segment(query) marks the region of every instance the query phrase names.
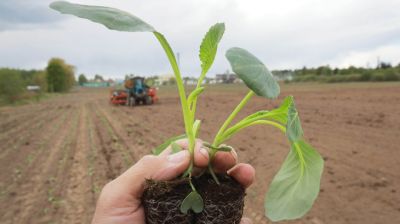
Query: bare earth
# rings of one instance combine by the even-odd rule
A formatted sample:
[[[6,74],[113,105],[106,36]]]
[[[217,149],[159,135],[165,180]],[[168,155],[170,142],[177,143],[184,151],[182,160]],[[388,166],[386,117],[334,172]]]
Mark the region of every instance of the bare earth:
[[[0,223],[89,223],[92,216],[96,199],[103,185],[117,176],[166,138],[183,133],[183,125],[176,90],[162,89],[159,93],[161,103],[151,106],[143,106],[132,108],[108,105],[108,89],[81,89],[33,104],[21,106],[0,108]],[[261,98],[254,98],[240,116],[257,110],[277,107],[284,96],[294,95],[303,122],[306,138],[324,156],[325,164],[320,195],[311,211],[302,219],[286,223],[311,223],[315,224],[332,223],[371,224],[400,223],[400,83],[387,83],[373,84],[360,84],[323,85],[317,84],[283,85],[282,95],[278,100],[268,101]],[[257,223],[269,223],[263,216],[263,200],[270,181],[288,152],[288,144],[280,132],[269,127],[259,126],[245,130],[228,143],[237,149],[241,161],[251,163],[257,169],[257,182],[248,190],[245,213]],[[220,86],[211,88],[201,97],[198,117],[203,119],[201,138],[210,141],[226,117],[247,91],[239,86]]]

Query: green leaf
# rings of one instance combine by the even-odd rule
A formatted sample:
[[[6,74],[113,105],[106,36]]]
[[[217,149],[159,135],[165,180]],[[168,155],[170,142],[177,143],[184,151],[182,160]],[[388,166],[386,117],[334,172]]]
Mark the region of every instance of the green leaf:
[[[203,74],[207,73],[207,72],[213,63],[215,58],[218,46],[219,43],[223,35],[225,30],[225,26],[224,23],[217,23],[211,27],[204,37],[200,46],[200,51],[199,55],[201,63],[202,73]]]
[[[294,142],[302,138],[303,134],[303,130],[301,124],[297,109],[296,108],[293,99],[289,106],[288,111],[287,125],[286,127],[287,131],[286,132],[288,139],[292,142]]]
[[[266,216],[273,221],[277,221],[294,219],[302,217],[312,206],[314,201],[318,195],[320,187],[320,181],[323,168],[323,160],[316,150],[302,140],[292,143],[291,149],[287,157],[279,171],[273,179],[268,191],[265,202]]]
[[[211,149],[218,151],[220,151],[229,152],[233,150],[234,149],[230,146],[226,145],[221,145],[217,147],[214,146],[209,143],[205,142],[203,142],[203,145],[208,148]]]
[[[64,1],[57,1],[50,4],[50,8],[51,8],[64,14],[69,14],[74,15],[81,18],[84,18],[103,25],[112,30],[131,32],[153,32],[156,30],[151,26],[137,17],[127,12],[112,8],[99,6],[94,6],[75,4]]]
[[[185,214],[187,214],[190,209],[194,211],[192,212],[198,213],[202,212],[204,208],[204,203],[202,198],[196,191],[192,191],[191,193],[187,195],[185,199],[183,201],[180,207],[180,211]]]
[[[275,109],[270,111],[268,114],[267,119],[271,119],[279,122],[282,124],[287,125],[289,107],[294,103],[293,98],[292,96],[287,96],[278,108]]]
[[[288,116],[289,108],[294,104],[294,100],[292,96],[287,96],[278,108],[274,109],[270,111],[264,110],[256,112],[246,117],[225,131],[222,138],[224,142],[229,139],[235,134],[245,128],[250,127],[257,124],[272,125],[286,132],[286,127],[288,120]],[[275,125],[276,122],[280,125]],[[301,124],[299,122],[294,124]],[[272,121],[275,123],[268,122]]]
[[[288,111],[290,106],[293,102],[293,96],[289,96],[284,99],[284,100],[279,107],[270,111],[264,110],[256,112],[248,116],[241,121],[240,122],[261,120],[262,119],[273,120],[285,125],[287,124],[288,115]]]
[[[195,99],[203,92],[205,87],[201,87],[197,88],[190,93],[188,97],[188,105],[191,105],[194,100]]]
[[[269,113],[271,111],[265,110],[260,110],[262,111],[258,111],[244,118],[242,121],[248,120],[252,120],[256,118],[263,117]]]
[[[171,145],[172,150],[172,154],[174,154],[178,152],[182,151],[182,149],[176,142],[172,142]]]
[[[218,147],[217,150],[217,151],[221,151],[228,152],[232,151],[234,149],[230,146],[226,145],[222,145]]]
[[[194,124],[193,125],[193,134],[196,139],[197,137],[198,136],[201,123],[201,120],[195,120]]]
[[[158,146],[154,149],[152,151],[154,155],[158,155],[162,152],[170,145],[171,145],[171,143],[181,139],[187,138],[186,137],[185,133],[184,135],[181,135],[173,137],[165,141],[165,142]]]
[[[242,79],[247,86],[249,88],[259,96],[262,96],[268,98],[276,98],[280,92],[280,88],[277,82],[273,77],[271,72],[267,69],[263,63],[253,55],[247,51],[243,49],[234,47],[236,48],[230,48],[226,53],[226,57],[230,63],[233,71]]]

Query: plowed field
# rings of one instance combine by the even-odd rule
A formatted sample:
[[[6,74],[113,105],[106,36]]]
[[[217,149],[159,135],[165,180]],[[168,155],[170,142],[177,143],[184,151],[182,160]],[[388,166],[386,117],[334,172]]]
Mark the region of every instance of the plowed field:
[[[183,125],[177,93],[171,87],[159,91],[160,102],[156,105],[135,107],[113,106],[108,103],[108,89],[81,89],[33,104],[0,108],[0,223],[89,223],[92,216],[96,199],[103,185],[121,173],[166,138],[183,133]],[[320,85],[316,84],[284,85],[279,100],[267,101],[261,98],[254,98],[240,115],[245,115],[256,110],[277,107],[285,95],[294,95],[300,112],[307,140],[321,152],[325,161],[325,166],[320,195],[310,213],[302,219],[287,223],[338,223],[367,224],[400,223],[400,83],[395,83],[369,84]],[[288,145],[281,133],[272,128],[257,126],[242,132],[229,142],[238,152],[240,160],[254,165],[257,171],[257,181],[247,192],[246,215],[252,218],[255,223],[269,223],[263,218],[263,199],[269,183],[288,151]],[[230,85],[209,88],[200,98],[198,118],[203,119],[201,138],[210,141],[225,118],[244,95],[246,91],[242,86]]]

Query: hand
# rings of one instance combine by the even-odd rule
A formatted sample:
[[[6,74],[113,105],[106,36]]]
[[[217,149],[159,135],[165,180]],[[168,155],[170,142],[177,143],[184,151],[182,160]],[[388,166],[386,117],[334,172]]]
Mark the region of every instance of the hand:
[[[172,180],[181,174],[188,168],[190,161],[190,156],[188,151],[184,150],[172,155],[170,147],[158,156],[150,155],[145,156],[121,175],[114,180],[105,185],[98,200],[95,213],[91,224],[145,224],[145,217],[144,210],[141,204],[141,197],[144,190],[144,184],[146,179],[151,179],[163,181],[168,180]],[[255,171],[253,167],[248,164],[241,163],[237,164],[237,153],[233,151],[231,152],[218,152],[213,162],[213,166],[216,172],[226,172],[240,183],[246,188],[253,183],[255,176]],[[202,148],[202,142],[197,139],[195,147],[195,166],[201,168],[207,167],[209,159],[208,153],[206,149]],[[188,147],[188,140],[181,140],[176,143],[184,149]],[[251,224],[250,219],[244,218],[240,224]]]

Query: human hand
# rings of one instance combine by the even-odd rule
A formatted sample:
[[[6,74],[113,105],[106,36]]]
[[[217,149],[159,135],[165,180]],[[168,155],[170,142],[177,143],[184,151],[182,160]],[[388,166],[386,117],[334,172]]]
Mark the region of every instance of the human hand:
[[[190,161],[190,155],[188,151],[184,150],[174,154],[171,154],[172,149],[169,147],[158,156],[150,155],[146,155],[126,171],[118,177],[104,186],[98,200],[95,213],[91,224],[145,224],[145,216],[143,207],[141,203],[141,197],[144,190],[145,179],[151,179],[163,181],[168,180],[172,180],[181,174],[188,168]],[[215,156],[213,166],[216,172],[226,172],[232,177],[236,179],[243,187],[247,188],[253,183],[255,176],[255,170],[251,165],[242,163],[237,163],[237,153],[233,151],[231,152],[218,152]],[[195,146],[195,154],[194,159],[195,167],[203,168],[207,167],[209,159],[208,153],[206,149],[202,148],[202,142],[198,139]],[[188,147],[188,140],[181,140],[176,142],[180,146],[184,149]],[[252,224],[249,219],[243,218],[241,224]]]

